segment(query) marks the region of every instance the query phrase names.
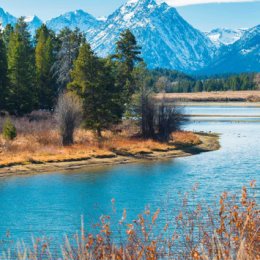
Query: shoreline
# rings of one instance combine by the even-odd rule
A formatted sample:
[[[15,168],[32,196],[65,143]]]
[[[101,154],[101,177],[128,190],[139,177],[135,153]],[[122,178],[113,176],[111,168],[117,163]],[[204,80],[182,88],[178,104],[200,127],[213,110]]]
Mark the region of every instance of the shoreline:
[[[50,162],[38,164],[39,163],[32,163],[24,165],[23,164],[0,168],[0,178],[16,176],[21,176],[41,174],[48,173],[60,172],[65,173],[71,171],[89,169],[96,167],[109,166],[114,166],[124,164],[144,162],[153,161],[162,161],[182,157],[186,157],[198,154],[205,152],[215,151],[220,149],[219,136],[218,134],[213,134],[205,133],[199,132],[201,133],[196,133],[199,137],[201,141],[201,144],[192,146],[180,146],[177,148],[173,148],[166,151],[154,151],[150,153],[146,153],[133,156],[127,155],[122,155],[114,154],[114,156],[105,156],[98,158],[90,158],[78,160],[69,160],[58,162]]]

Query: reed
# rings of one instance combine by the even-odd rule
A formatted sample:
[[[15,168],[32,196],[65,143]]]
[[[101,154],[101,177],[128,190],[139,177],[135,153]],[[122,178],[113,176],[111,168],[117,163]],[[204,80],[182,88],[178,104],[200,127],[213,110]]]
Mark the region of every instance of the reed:
[[[107,216],[100,217],[99,231],[95,233],[87,233],[84,226],[84,222],[82,217],[81,233],[76,233],[73,240],[66,236],[64,242],[61,246],[61,252],[57,255],[53,254],[51,248],[51,244],[45,240],[32,240],[32,247],[27,247],[24,243],[20,242],[15,250],[10,249],[1,253],[0,260],[18,259],[16,260],[40,260],[44,259],[53,260],[115,260],[119,259],[126,260],[135,260],[139,259],[152,260],[166,259],[179,260],[255,260],[260,259],[260,253],[259,210],[255,196],[255,182],[250,182],[250,188],[243,187],[241,197],[226,193],[223,193],[220,197],[218,208],[211,208],[203,204],[198,204],[192,208],[189,204],[195,202],[191,199],[196,191],[196,187],[188,194],[183,197],[181,210],[176,217],[172,215],[167,221],[160,219],[161,212],[160,208],[153,212],[148,208],[134,220],[130,222],[127,221],[127,213],[124,209],[121,220],[116,224],[120,229],[122,235],[119,239],[114,237],[114,231],[115,227],[111,224],[111,217]]]

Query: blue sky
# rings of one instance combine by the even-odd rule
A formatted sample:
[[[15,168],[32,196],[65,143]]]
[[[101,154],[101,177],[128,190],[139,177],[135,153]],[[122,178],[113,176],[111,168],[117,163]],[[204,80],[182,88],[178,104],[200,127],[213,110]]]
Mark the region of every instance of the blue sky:
[[[245,27],[251,27],[257,24],[260,24],[260,0],[253,1],[245,3],[232,3],[204,4],[194,5],[194,3],[201,3],[214,2],[215,0],[165,0],[170,4],[177,6],[179,11],[184,18],[197,28],[206,31],[218,27],[238,28]],[[127,0],[0,0],[0,6],[15,16],[28,15],[33,15],[35,14],[45,21],[68,11],[79,9],[82,9],[92,14],[97,17],[102,16],[106,16],[110,14],[118,7]],[[238,2],[244,0],[217,0],[219,2],[233,1]]]

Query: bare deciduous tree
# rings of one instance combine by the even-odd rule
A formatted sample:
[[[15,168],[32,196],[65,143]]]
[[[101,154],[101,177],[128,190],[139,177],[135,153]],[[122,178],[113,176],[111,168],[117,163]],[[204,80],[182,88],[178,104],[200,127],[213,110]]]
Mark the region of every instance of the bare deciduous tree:
[[[168,142],[173,132],[180,130],[182,124],[184,120],[184,116],[180,107],[173,103],[167,104],[164,99],[158,103],[155,100],[152,96],[146,96],[141,98],[141,109],[140,128],[143,138],[155,138],[159,140],[164,142]]]
[[[67,146],[73,144],[73,136],[75,129],[80,123],[80,122],[82,115],[82,102],[80,98],[74,94],[72,93],[63,93],[59,96],[55,112],[55,116],[58,123],[59,128],[62,140],[62,145]]]
[[[164,103],[166,102],[161,102],[158,107],[157,121],[158,137],[161,141],[168,142],[172,133],[180,129],[182,122],[184,119],[183,115],[179,107],[174,104],[168,105]]]

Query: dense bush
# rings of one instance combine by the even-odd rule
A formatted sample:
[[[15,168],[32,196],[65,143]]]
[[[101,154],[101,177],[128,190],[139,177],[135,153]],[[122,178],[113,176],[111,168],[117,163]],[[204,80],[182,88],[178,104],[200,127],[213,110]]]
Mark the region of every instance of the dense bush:
[[[8,117],[4,123],[3,128],[3,129],[2,133],[4,138],[7,140],[11,140],[15,139],[15,138],[17,135],[16,129],[15,126],[14,126],[9,118]]]
[[[170,138],[172,133],[178,130],[180,130],[181,124],[183,120],[183,115],[179,109],[174,105],[168,106],[163,103],[159,105],[158,110],[157,122],[158,136],[159,140],[165,142],[169,141]]]

